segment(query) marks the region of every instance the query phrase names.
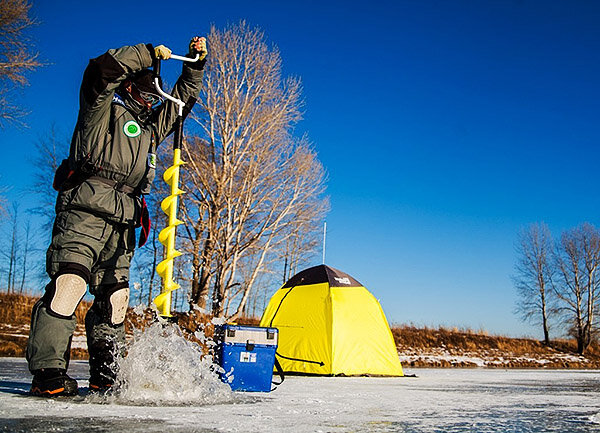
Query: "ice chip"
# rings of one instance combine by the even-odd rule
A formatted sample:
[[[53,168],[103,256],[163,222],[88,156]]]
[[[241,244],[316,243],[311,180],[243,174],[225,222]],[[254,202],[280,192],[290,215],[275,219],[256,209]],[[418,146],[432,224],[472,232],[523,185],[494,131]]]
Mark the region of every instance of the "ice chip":
[[[205,355],[199,345],[185,339],[176,324],[158,322],[143,331],[138,331],[129,347],[127,356],[118,360],[119,371],[113,395],[117,403],[152,405],[170,404],[175,405],[201,405],[222,403],[232,401],[234,395],[229,386],[221,381],[218,376],[219,367],[213,363],[212,357]]]

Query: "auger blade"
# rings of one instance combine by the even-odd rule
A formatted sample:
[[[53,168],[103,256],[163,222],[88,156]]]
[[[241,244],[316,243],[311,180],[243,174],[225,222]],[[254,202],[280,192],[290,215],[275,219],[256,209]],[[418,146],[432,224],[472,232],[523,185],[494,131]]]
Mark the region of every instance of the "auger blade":
[[[179,173],[179,167],[184,164],[177,164],[179,165],[174,165],[165,170],[164,175],[163,173],[163,178],[167,184],[171,185],[174,175]]]
[[[170,216],[171,210],[171,206],[176,205],[177,203],[177,196],[175,195],[171,195],[162,200],[161,204],[161,208],[165,214],[166,213],[169,217]]]
[[[175,226],[167,226],[159,232],[159,242],[165,246],[167,245],[168,240],[169,236],[174,235],[175,233]]]
[[[171,307],[171,292],[179,288],[179,285],[175,285],[177,286],[169,290],[164,292],[155,297],[153,301],[157,308],[161,316],[166,317],[172,317],[171,310],[170,305]]]
[[[162,277],[164,278],[169,270],[169,269],[173,270],[172,269],[173,264],[171,259],[166,259],[160,262],[159,262],[156,269],[158,274]]]

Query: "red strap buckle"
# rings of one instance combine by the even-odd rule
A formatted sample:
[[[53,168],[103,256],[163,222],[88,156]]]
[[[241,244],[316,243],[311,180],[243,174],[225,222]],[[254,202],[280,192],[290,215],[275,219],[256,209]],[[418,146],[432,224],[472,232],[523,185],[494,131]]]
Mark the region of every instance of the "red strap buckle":
[[[146,202],[144,197],[142,197],[142,209],[140,217],[139,226],[141,226],[140,236],[139,238],[138,247],[142,247],[146,243],[148,239],[150,234],[151,224],[151,220]]]

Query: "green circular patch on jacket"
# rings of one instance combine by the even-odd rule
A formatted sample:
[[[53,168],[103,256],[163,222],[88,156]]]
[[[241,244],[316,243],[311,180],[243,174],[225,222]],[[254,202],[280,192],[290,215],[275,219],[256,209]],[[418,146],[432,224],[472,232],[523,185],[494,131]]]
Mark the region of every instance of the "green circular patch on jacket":
[[[141,133],[141,129],[137,122],[131,120],[127,122],[126,122],[123,128],[124,133],[129,137],[136,137],[140,135]]]

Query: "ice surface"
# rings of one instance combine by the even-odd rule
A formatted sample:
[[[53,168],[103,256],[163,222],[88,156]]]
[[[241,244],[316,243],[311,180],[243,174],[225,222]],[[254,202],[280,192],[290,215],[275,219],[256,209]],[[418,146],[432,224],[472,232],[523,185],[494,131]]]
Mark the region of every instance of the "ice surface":
[[[30,381],[24,359],[2,358],[0,362],[0,431],[15,432],[190,432],[336,432],[345,433],[372,432],[600,432],[600,371],[503,370],[485,369],[412,369],[407,373],[416,373],[419,378],[358,378],[288,377],[280,387],[271,393],[234,393],[231,401],[211,403],[201,398],[197,404],[185,406],[168,404],[160,399],[145,406],[136,403],[97,401],[87,398],[45,400],[26,396]],[[79,361],[71,364],[70,373],[86,391],[87,363]]]

